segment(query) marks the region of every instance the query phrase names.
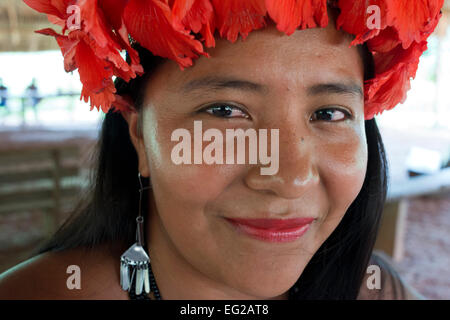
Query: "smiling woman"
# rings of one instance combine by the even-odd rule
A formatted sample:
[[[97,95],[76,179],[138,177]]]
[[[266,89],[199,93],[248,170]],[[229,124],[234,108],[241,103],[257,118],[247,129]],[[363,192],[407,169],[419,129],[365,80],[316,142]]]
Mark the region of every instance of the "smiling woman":
[[[377,150],[371,160],[376,165],[369,165],[373,177],[365,182],[379,196],[370,200],[363,191],[359,200],[372,208],[365,213],[359,202],[355,202],[353,212],[349,208],[363,188],[368,162],[368,149],[364,116],[364,102],[361,94],[364,78],[364,63],[361,49],[349,46],[350,40],[330,24],[327,28],[299,31],[288,37],[281,35],[273,25],[252,33],[245,41],[231,45],[225,40],[218,40],[215,48],[207,52],[215,59],[200,58],[194,67],[181,72],[176,64],[170,61],[161,64],[142,85],[142,97],[138,113],[129,113],[126,118],[132,143],[137,152],[139,173],[151,179],[152,191],[149,195],[148,247],[152,260],[152,267],[160,291],[166,299],[220,299],[285,298],[308,264],[323,263],[328,246],[336,246],[335,251],[343,261],[339,264],[330,257],[326,264],[340,269],[320,271],[328,274],[328,290],[333,290],[339,270],[346,270],[346,284],[354,277],[362,278],[370,255],[370,248],[356,249],[361,243],[372,244],[384,193],[384,155],[381,142],[374,146]],[[182,127],[194,132],[194,120],[201,120],[204,130],[214,128],[223,131],[230,129],[279,129],[279,171],[274,175],[260,175],[259,165],[176,165],[170,159],[175,142],[170,141],[171,133]],[[299,219],[309,219],[307,224],[278,228],[270,219]],[[208,113],[206,109],[220,103],[230,108],[231,113]],[[316,289],[310,288],[302,294],[330,297],[320,284]],[[356,296],[361,279],[354,279],[353,288],[339,294]],[[264,227],[256,226],[254,219],[266,219]],[[368,215],[359,224],[355,221],[356,215]],[[374,124],[370,139],[379,138]],[[304,282],[299,288],[308,286],[308,276],[298,280]],[[337,228],[347,211],[348,222]],[[355,266],[355,258],[359,253],[360,265]],[[235,79],[217,82],[211,78]],[[143,60],[153,64],[144,52]],[[335,230],[335,237],[323,244]],[[346,250],[351,263],[344,259]],[[369,60],[367,73],[371,73]]]
[[[239,6],[261,4],[274,20],[265,19],[264,27],[246,34],[242,25],[241,34],[246,40],[229,43],[234,37],[229,30],[228,39],[217,37],[193,66],[185,69],[189,59],[171,51],[166,60],[150,51],[152,44],[139,33],[126,61],[132,66],[139,59],[143,75],[116,78],[112,97],[102,91],[94,91],[85,86],[84,95],[90,95],[92,106],[104,107],[110,104],[122,112],[109,111],[105,118],[99,143],[95,178],[86,199],[47,244],[40,249],[38,256],[5,274],[0,280],[0,297],[36,295],[57,298],[128,298],[121,288],[128,289],[130,298],[145,299],[149,290],[153,298],[174,299],[353,299],[370,296],[365,282],[386,194],[387,171],[384,147],[373,115],[397,103],[411,72],[411,64],[420,50],[414,45],[402,47],[401,33],[392,38],[398,20],[383,21],[390,28],[381,39],[363,28],[356,44],[349,33],[337,29],[336,24],[348,27],[349,12],[359,12],[357,8],[349,9],[354,2],[340,1],[340,8],[332,0],[327,13],[326,1],[312,1],[317,25],[323,27],[297,30],[281,18],[272,1],[254,1]],[[244,164],[195,162],[190,164],[173,161],[173,151],[178,142],[172,134],[181,129],[195,137],[197,121],[201,121],[202,129],[226,136],[227,130],[278,130],[278,171],[269,175],[260,174],[263,163],[246,160]],[[64,286],[65,268],[69,264],[79,265],[87,282],[79,293],[69,292]],[[159,7],[172,10],[173,27],[190,24],[182,19],[176,19],[180,3],[184,3],[188,13],[188,1],[159,2]],[[133,246],[123,257],[119,271],[120,254],[136,241],[136,218],[138,211],[143,217],[138,223],[139,245],[144,244],[145,252],[137,259]],[[133,9],[151,10],[140,1],[129,1],[124,10],[125,21]],[[33,274],[42,287],[24,292],[22,284]],[[218,17],[218,31],[224,17],[219,2],[212,1]],[[384,298],[399,298],[383,283]],[[201,155],[205,148],[191,143],[188,148]],[[216,141],[216,151],[226,149],[225,141]],[[202,29],[203,40],[211,44],[212,38]],[[374,38],[370,50],[364,41]],[[302,26],[313,25],[305,16]],[[302,2],[284,1],[286,12],[289,4]],[[167,43],[171,50],[179,50],[173,43]],[[274,142],[266,138],[268,151]],[[210,1],[192,1],[199,6]],[[140,186],[141,176],[148,187]],[[374,54],[378,47],[382,59]],[[52,275],[52,284],[48,284],[48,274]],[[87,50],[85,42],[78,50]],[[386,98],[386,105],[376,102]],[[383,274],[390,270],[384,265]],[[295,5],[295,12],[303,10]],[[131,30],[137,25],[126,25]]]

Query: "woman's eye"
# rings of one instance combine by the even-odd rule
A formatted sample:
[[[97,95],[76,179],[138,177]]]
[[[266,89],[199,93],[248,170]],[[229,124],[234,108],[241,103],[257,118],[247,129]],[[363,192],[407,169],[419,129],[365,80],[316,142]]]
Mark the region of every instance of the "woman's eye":
[[[317,111],[313,114],[316,116],[311,117],[311,120],[325,121],[328,122],[335,122],[342,121],[347,119],[351,119],[352,117],[351,113],[345,110],[338,108],[326,108]]]
[[[235,117],[244,118],[249,118],[249,115],[241,109],[232,105],[226,104],[217,104],[219,105],[215,105],[207,107],[199,111],[204,111],[212,115],[217,117],[228,118],[237,118]]]

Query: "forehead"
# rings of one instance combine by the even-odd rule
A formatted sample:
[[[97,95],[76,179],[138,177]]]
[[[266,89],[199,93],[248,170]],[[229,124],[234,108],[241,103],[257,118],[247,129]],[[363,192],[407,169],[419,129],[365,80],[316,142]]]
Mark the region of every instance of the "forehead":
[[[210,57],[201,57],[195,61],[193,66],[181,71],[175,62],[170,61],[162,66],[163,79],[161,83],[168,85],[173,89],[182,88],[186,83],[202,77],[221,76],[226,76],[246,79],[267,85],[270,88],[296,89],[318,83],[337,82],[350,82],[363,85],[364,69],[362,59],[356,47],[350,47],[351,36],[335,29],[334,23],[330,22],[326,28],[319,28],[299,30],[288,36],[278,31],[274,25],[270,25],[265,28],[251,32],[245,40],[237,40],[234,44],[225,39],[217,38],[215,47],[206,49]]]

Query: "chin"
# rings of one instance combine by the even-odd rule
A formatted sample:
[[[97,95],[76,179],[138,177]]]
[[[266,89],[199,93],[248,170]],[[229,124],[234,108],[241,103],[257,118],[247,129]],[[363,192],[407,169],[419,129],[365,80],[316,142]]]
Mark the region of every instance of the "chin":
[[[287,293],[295,283],[299,277],[297,273],[295,276],[289,277],[284,276],[282,278],[278,275],[267,277],[260,277],[251,279],[248,281],[231,284],[236,290],[240,292],[244,295],[257,299],[265,300],[266,299],[273,299]]]

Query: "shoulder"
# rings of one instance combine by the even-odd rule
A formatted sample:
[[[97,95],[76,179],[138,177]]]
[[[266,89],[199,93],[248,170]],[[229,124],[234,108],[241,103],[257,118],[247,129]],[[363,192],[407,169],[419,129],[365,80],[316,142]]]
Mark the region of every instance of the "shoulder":
[[[116,247],[106,246],[99,246],[93,249],[78,248],[59,252],[48,252],[35,256],[0,274],[0,299],[24,299],[28,300],[41,299],[128,299],[127,293],[120,288],[119,281],[120,250]],[[79,283],[74,279],[79,276]]]
[[[405,282],[397,271],[391,259],[387,255],[380,251],[374,251],[370,259],[366,275],[365,274],[357,300],[415,300],[426,299],[413,288]]]

